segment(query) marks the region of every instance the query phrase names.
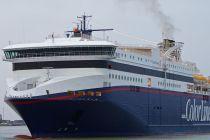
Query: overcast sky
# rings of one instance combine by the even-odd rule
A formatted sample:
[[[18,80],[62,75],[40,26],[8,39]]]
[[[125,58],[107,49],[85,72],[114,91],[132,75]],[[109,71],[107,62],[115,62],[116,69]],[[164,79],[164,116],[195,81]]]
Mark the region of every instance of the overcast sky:
[[[67,29],[72,29],[77,16],[83,14],[84,12],[93,16],[91,20],[91,24],[93,28],[113,28],[123,33],[157,42],[161,41],[162,37],[162,33],[160,25],[155,17],[149,13],[144,4],[136,0],[17,0],[0,0],[0,48],[5,47],[10,40],[13,43],[36,42],[42,42],[46,36],[53,33],[62,35]],[[164,14],[170,17],[170,22],[174,25],[175,29],[174,39],[177,41],[181,41],[185,43],[183,50],[183,58],[188,61],[196,62],[201,71],[207,76],[210,75],[210,27],[210,0],[159,0],[160,4],[160,8]],[[2,113],[3,106],[5,106],[5,119],[16,119],[20,117],[7,106],[3,103],[3,99],[5,92],[6,86],[5,82],[7,77],[11,77],[11,65],[7,62],[3,62],[0,59],[0,113]],[[142,43],[141,41],[127,38],[112,32],[106,34],[109,35],[111,40],[129,44],[137,44]],[[102,37],[102,34],[96,34],[101,37]]]

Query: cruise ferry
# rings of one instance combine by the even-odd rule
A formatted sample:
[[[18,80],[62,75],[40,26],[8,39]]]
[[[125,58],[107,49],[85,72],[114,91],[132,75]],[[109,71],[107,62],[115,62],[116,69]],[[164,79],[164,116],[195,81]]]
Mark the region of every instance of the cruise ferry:
[[[13,73],[12,77],[7,79],[7,91],[5,97],[5,102],[19,114],[23,118],[33,137],[75,137],[116,136],[132,136],[182,133],[205,133],[210,132],[210,103],[209,99],[210,87],[210,79],[201,74],[195,63],[183,61],[181,55],[183,43],[175,41],[171,39],[164,39],[161,43],[154,45],[133,46],[125,45],[121,45],[105,40],[94,39],[92,35],[93,31],[105,31],[113,29],[88,29],[86,25],[86,20],[88,16],[84,15],[80,17],[82,23],[71,31],[67,31],[65,38],[57,38],[53,35],[41,43],[16,44],[7,46],[3,48],[4,56],[4,60],[12,63],[12,69]]]

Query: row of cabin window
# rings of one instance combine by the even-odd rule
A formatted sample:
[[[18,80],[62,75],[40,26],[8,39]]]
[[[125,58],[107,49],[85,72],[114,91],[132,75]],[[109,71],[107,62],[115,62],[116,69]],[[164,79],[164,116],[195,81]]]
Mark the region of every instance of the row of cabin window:
[[[181,69],[189,71],[193,71],[193,69],[192,68],[188,68],[174,65],[170,64],[167,64],[167,66],[168,66],[175,69]],[[161,64],[159,62],[148,59],[145,58],[145,62],[150,62],[150,61],[154,64],[160,65],[158,64]],[[130,59],[135,59],[135,56],[130,55]],[[126,54],[123,54],[122,52],[121,57],[125,57],[126,59]],[[143,58],[139,58],[138,56],[138,61],[143,61]],[[119,57],[120,57],[120,53],[116,53],[116,56]]]
[[[143,79],[141,78],[132,77],[120,75],[114,74],[109,74],[109,79],[125,80],[132,82],[134,82],[143,83]],[[181,85],[176,84],[172,83],[166,83],[166,87],[168,87],[181,88]],[[158,86],[165,86],[165,83],[163,82],[158,82]]]
[[[158,86],[165,86],[166,83],[166,87],[180,88],[181,88],[181,85],[176,84],[172,83],[158,82]]]
[[[120,53],[116,53],[116,57],[120,58],[121,57],[122,57],[126,58],[128,56],[126,54]],[[150,61],[154,64],[160,65],[159,64],[159,62],[148,59],[145,58],[145,60],[144,58],[145,62],[150,62]],[[131,55],[130,54],[130,59],[135,59],[135,56]],[[143,61],[143,58],[139,57],[138,56],[138,61]]]
[[[180,69],[188,71],[193,71],[193,68],[188,68],[174,65],[170,64],[167,64],[167,66],[175,69]]]
[[[109,74],[109,79],[111,79],[124,80],[134,82],[143,83],[143,79],[142,78],[132,77],[127,76],[123,75],[125,76],[121,75],[113,74]]]

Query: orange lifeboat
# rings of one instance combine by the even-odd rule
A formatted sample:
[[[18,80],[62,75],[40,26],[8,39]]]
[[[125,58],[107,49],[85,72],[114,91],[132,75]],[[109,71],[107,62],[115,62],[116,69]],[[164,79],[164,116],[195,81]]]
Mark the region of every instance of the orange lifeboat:
[[[203,75],[195,74],[197,75],[193,75],[193,78],[199,81],[208,81],[207,77],[204,77]]]

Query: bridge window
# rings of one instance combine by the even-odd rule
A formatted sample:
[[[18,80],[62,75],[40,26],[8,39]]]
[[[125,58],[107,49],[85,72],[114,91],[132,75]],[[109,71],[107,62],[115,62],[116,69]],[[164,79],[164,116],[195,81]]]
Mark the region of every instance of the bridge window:
[[[46,57],[53,56],[67,56],[84,55],[108,55],[113,56],[116,48],[111,46],[106,46],[100,47],[94,46],[96,47],[89,47],[85,46],[87,47],[66,47],[48,48],[40,48],[34,49],[16,50],[9,50],[4,52],[7,59],[19,58],[34,57],[43,57],[48,56]]]

